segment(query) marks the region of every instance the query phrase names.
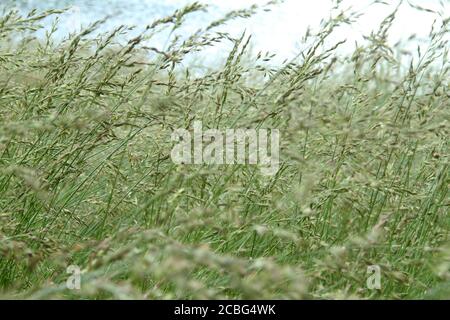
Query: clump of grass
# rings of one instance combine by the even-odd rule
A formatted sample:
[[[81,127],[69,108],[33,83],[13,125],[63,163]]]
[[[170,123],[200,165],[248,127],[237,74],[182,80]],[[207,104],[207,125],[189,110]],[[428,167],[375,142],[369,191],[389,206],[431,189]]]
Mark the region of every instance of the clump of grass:
[[[224,22],[256,13],[257,8],[231,13],[182,41],[175,33],[189,14],[206,8],[196,3],[150,24],[143,33],[120,45],[130,30],[122,25],[108,33],[95,33],[100,21],[59,42],[52,40],[57,24],[42,38],[35,37],[39,21],[58,12],[31,13],[25,17],[13,11],[0,18],[0,221],[0,288],[2,297],[47,298],[284,298],[449,298],[448,204],[449,70],[448,18],[442,17],[431,32],[427,51],[419,52],[407,67],[400,49],[387,46],[387,37],[395,12],[348,57],[335,54],[340,43],[330,44],[329,37],[340,25],[353,23],[356,14],[338,11],[323,23],[321,32],[305,34],[306,49],[294,59],[274,68],[271,53],[250,54],[248,34],[236,38],[215,29]],[[174,128],[188,128],[195,119],[212,128],[263,127],[280,129],[282,166],[274,177],[265,177],[253,166],[175,166],[170,159],[170,134]],[[200,75],[182,64],[186,57],[223,41],[233,45],[225,62]],[[78,265],[83,269],[81,291],[68,290],[65,285],[68,265]],[[366,286],[368,265],[379,265],[382,271],[382,290],[369,290]],[[167,47],[159,50],[151,45],[152,36],[166,29],[171,31]]]

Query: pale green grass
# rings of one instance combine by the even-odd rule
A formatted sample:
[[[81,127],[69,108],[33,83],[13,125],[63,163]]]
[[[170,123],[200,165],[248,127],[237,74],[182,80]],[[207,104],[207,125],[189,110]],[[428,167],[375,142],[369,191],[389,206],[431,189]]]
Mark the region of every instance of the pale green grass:
[[[431,32],[428,49],[408,67],[401,62],[400,48],[387,48],[386,37],[394,15],[386,19],[367,44],[348,58],[335,55],[335,46],[325,41],[338,25],[353,22],[352,14],[336,15],[324,24],[321,33],[308,35],[309,49],[281,67],[270,66],[270,55],[249,56],[246,35],[236,40],[215,32],[215,25],[183,43],[168,41],[169,47],[163,54],[143,43],[162,28],[172,28],[175,33],[184,16],[200,8],[195,4],[149,26],[147,32],[120,47],[115,39],[126,36],[125,27],[93,38],[91,28],[58,44],[49,33],[48,39],[33,39],[35,23],[43,17],[35,13],[26,18],[13,14],[0,17],[0,296],[4,298],[251,298],[384,298],[449,298],[449,244],[448,149],[450,108],[448,21]],[[273,177],[262,176],[256,166],[176,166],[170,160],[170,132],[175,128],[188,128],[194,120],[201,120],[204,126],[222,128],[278,128],[281,133],[281,170]],[[227,61],[200,76],[181,63],[184,57],[218,41],[234,43]],[[81,291],[65,289],[68,265],[79,265],[83,270]],[[381,266],[381,290],[369,290],[366,286],[367,265]],[[243,11],[227,17],[246,16]]]

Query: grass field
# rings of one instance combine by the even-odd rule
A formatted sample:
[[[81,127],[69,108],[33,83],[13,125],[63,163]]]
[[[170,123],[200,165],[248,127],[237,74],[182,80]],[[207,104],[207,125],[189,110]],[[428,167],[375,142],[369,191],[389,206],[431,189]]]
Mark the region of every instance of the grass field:
[[[340,44],[330,43],[329,37],[340,25],[351,24],[355,17],[349,12],[336,13],[323,22],[321,31],[304,34],[305,49],[296,58],[281,65],[271,64],[271,53],[250,53],[247,33],[236,39],[215,29],[229,19],[244,18],[252,12],[236,11],[183,41],[172,36],[163,52],[150,46],[152,36],[168,28],[173,36],[187,15],[202,8],[197,3],[149,25],[144,33],[121,45],[117,39],[128,38],[126,26],[94,36],[96,24],[59,42],[51,31],[39,38],[35,36],[41,20],[59,12],[32,12],[27,17],[11,12],[0,19],[0,297],[36,299],[74,298],[155,299],[195,298],[298,299],[386,299],[437,298],[450,299],[449,186],[449,132],[450,108],[449,19],[439,18],[423,50],[411,53],[386,44],[394,12],[350,56],[336,54]],[[263,176],[257,167],[249,165],[175,165],[171,159],[171,132],[178,128],[190,128],[197,119],[207,128],[263,128],[280,130],[280,168],[274,176]],[[183,61],[220,42],[233,44],[226,60],[200,73]],[[81,288],[73,291],[66,286],[69,265],[81,268]],[[381,270],[379,289],[367,288],[371,265]]]

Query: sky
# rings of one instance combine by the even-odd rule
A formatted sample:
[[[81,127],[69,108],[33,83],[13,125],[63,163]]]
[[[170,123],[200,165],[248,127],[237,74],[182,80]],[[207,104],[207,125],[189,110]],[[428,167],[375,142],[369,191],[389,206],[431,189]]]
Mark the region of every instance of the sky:
[[[357,21],[350,26],[346,26],[337,30],[330,39],[330,43],[346,40],[345,44],[340,47],[339,51],[345,53],[353,52],[356,40],[359,44],[363,39],[363,35],[369,35],[371,31],[377,29],[381,22],[399,6],[399,9],[389,35],[389,41],[392,46],[399,41],[408,39],[413,34],[417,36],[418,42],[404,47],[411,50],[416,49],[416,45],[422,45],[420,39],[426,40],[434,22],[440,13],[445,17],[450,17],[450,0],[412,0],[406,1],[386,0],[384,4],[374,4],[374,0],[342,0],[342,8],[348,8],[362,14]],[[279,62],[294,57],[302,48],[300,40],[308,27],[317,28],[321,20],[328,17],[335,1],[329,0],[285,0],[282,5],[274,6],[271,12],[262,12],[244,23],[240,22],[230,23],[226,30],[238,35],[244,27],[248,33],[252,34],[253,51],[268,51],[278,54],[274,60]],[[226,1],[204,0],[202,2],[221,8],[225,11],[244,8],[253,4],[264,5],[268,0],[230,0]],[[416,10],[410,4],[419,6],[435,11],[436,13]],[[189,1],[179,0],[168,0],[179,6]]]
[[[240,35],[243,30],[252,35],[252,48],[255,52],[262,51],[268,51],[277,55],[274,61],[293,58],[301,49],[300,40],[308,27],[317,28],[321,20],[329,16],[332,5],[332,0],[285,0],[282,4],[272,7],[272,12],[261,12],[247,20],[240,19],[230,22],[221,30],[229,32],[235,36]],[[0,9],[3,2],[26,3],[26,9],[36,6],[42,9],[48,8],[73,6],[74,10],[70,11],[64,23],[70,29],[77,29],[82,24],[86,24],[100,18],[109,13],[114,14],[107,27],[111,28],[120,24],[130,24],[143,25],[159,17],[169,14],[174,10],[192,2],[192,0],[97,0],[0,0]],[[392,45],[402,39],[406,39],[415,34],[420,38],[426,38],[434,21],[438,15],[413,9],[409,4],[413,4],[442,13],[447,18],[450,14],[450,0],[405,0],[401,5],[391,31],[389,40]],[[347,40],[340,50],[351,52],[354,47],[356,41],[361,42],[364,35],[369,35],[371,31],[377,28],[382,20],[392,12],[401,0],[385,0],[385,4],[372,4],[375,0],[342,0],[342,8],[351,8],[363,14],[351,27],[345,27],[338,29],[331,38],[331,42]],[[221,17],[230,10],[246,8],[253,4],[264,5],[269,0],[198,0],[210,5],[209,13],[188,20],[188,32],[195,31],[206,23],[208,19],[216,19]],[[209,51],[207,55],[212,56],[221,53]],[[217,49],[210,49],[221,51],[219,46]]]

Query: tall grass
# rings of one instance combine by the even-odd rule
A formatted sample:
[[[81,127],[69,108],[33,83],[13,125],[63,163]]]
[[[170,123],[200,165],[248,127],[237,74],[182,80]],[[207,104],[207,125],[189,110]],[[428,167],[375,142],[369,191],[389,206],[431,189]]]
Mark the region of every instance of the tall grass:
[[[174,35],[189,14],[204,9],[197,2],[147,26],[144,33],[130,38],[128,27],[120,26],[108,33],[97,33],[98,22],[60,41],[55,41],[56,23],[43,39],[35,36],[41,21],[49,15],[60,15],[60,11],[32,12],[26,17],[12,11],[0,18],[0,292],[2,298],[164,298],[286,298],[450,298],[448,163],[449,157],[449,18],[439,17],[429,36],[427,49],[413,54],[388,46],[387,39],[396,12],[389,16],[351,56],[337,55],[339,44],[330,43],[330,36],[340,25],[351,24],[357,16],[337,9],[318,32],[304,35],[305,49],[294,59],[274,68],[270,53],[251,54],[248,34],[236,38],[216,30],[230,19],[245,18],[258,9],[233,12],[183,41]],[[281,133],[281,168],[274,177],[262,176],[255,166],[174,165],[170,158],[170,134],[174,128],[189,128],[195,119],[210,128],[278,128]],[[226,60],[200,75],[182,61],[219,42],[233,44]],[[68,290],[66,284],[68,265],[78,265],[83,269],[81,290]],[[367,289],[367,266],[381,266],[381,290]],[[164,51],[151,46],[152,36],[168,28],[172,32]],[[129,37],[126,44],[118,40]]]

